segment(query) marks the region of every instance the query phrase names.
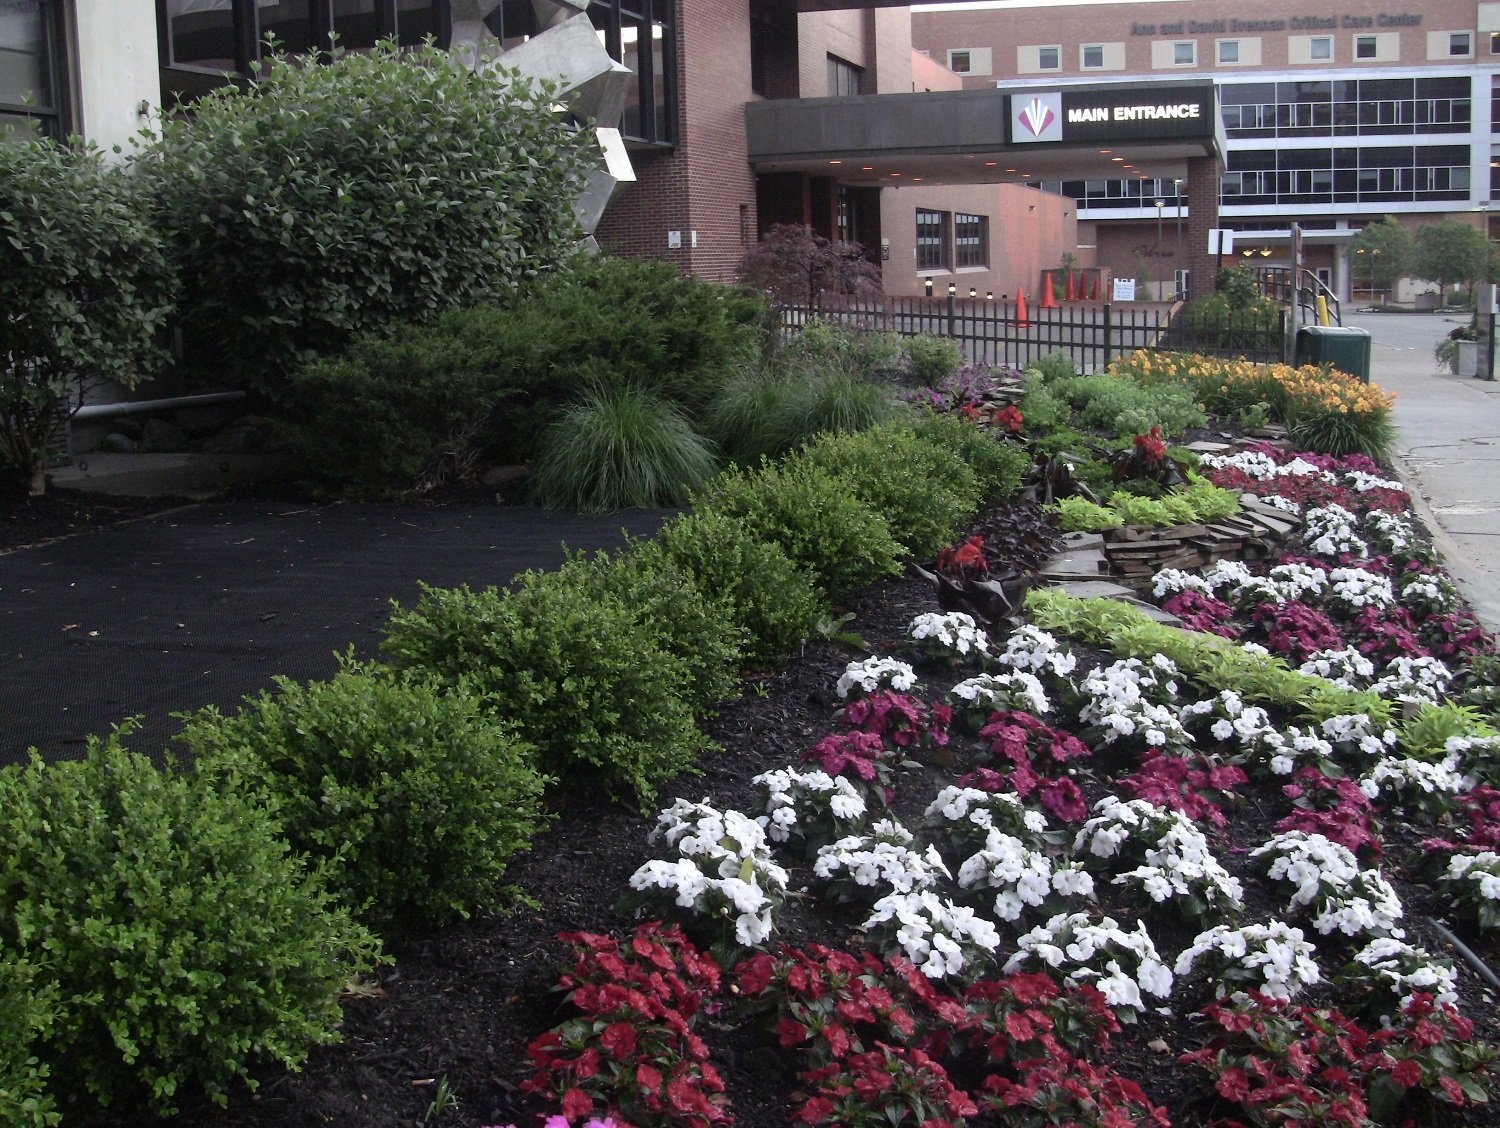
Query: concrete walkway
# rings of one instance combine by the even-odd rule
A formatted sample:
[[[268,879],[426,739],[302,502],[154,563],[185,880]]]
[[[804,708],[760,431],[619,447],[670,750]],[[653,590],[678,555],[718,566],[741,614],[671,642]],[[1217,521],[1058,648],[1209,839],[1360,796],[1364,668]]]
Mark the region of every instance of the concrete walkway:
[[[1393,417],[1398,430],[1395,462],[1431,532],[1445,564],[1483,624],[1491,631],[1500,630],[1500,383],[1456,376],[1440,369],[1433,355],[1434,346],[1466,317],[1431,314],[1372,313],[1347,315],[1344,323],[1368,329],[1372,337],[1371,380],[1398,395]]]

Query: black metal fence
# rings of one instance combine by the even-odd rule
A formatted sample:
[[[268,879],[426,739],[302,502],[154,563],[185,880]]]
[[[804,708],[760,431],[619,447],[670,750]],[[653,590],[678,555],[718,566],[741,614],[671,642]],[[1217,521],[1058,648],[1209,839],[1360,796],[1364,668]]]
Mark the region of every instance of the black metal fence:
[[[1283,360],[1283,332],[1254,325],[1217,327],[1213,333],[1188,332],[1174,316],[1181,306],[1148,302],[1126,306],[1097,302],[1068,303],[1052,308],[1020,307],[1016,302],[960,298],[890,297],[868,300],[831,297],[815,305],[786,307],[782,322],[789,331],[815,319],[871,330],[910,336],[925,333],[952,338],[958,344],[969,362],[1017,369],[1058,351],[1070,355],[1081,372],[1093,372],[1139,349],[1151,349],[1213,353],[1263,361]]]

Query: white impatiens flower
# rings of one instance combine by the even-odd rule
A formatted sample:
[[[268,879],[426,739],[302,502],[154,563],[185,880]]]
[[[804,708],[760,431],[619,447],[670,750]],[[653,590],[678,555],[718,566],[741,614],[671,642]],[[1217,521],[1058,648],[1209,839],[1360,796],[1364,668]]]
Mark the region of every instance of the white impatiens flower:
[[[1011,669],[1036,674],[1048,674],[1065,680],[1076,668],[1077,660],[1074,654],[1049,633],[1027,623],[1016,629],[1008,636],[1004,650],[994,656],[996,662]]]
[[[1327,718],[1320,724],[1320,732],[1332,745],[1335,754],[1353,763],[1367,762],[1388,756],[1396,746],[1398,739],[1397,732],[1388,728],[1377,728],[1375,720],[1365,713],[1338,714]]]
[[[1381,799],[1389,804],[1425,807],[1430,810],[1440,811],[1446,808],[1445,798],[1470,790],[1473,781],[1467,781],[1458,769],[1459,757],[1457,753],[1447,753],[1440,762],[1423,761],[1408,757],[1386,757],[1378,761],[1359,781],[1360,790],[1371,800]]]
[[[1213,591],[1210,585],[1201,575],[1175,568],[1165,568],[1154,574],[1152,581],[1152,591],[1155,598],[1161,600],[1184,591],[1194,591],[1207,596]]]
[[[1339,980],[1348,983],[1362,982],[1374,989],[1385,1005],[1378,1008],[1384,1018],[1399,1014],[1417,993],[1431,994],[1438,1005],[1457,1005],[1457,975],[1451,963],[1397,938],[1376,938],[1355,954]]]
[[[1000,936],[994,925],[971,909],[929,891],[890,894],[878,900],[862,926],[880,938],[891,938],[904,956],[912,962],[924,976],[933,979],[974,975],[989,963],[999,946]]]
[[[1310,507],[1304,514],[1303,536],[1311,553],[1335,559],[1346,554],[1363,558],[1369,555],[1366,543],[1359,535],[1359,522],[1356,516],[1342,506],[1333,504],[1323,507]]]
[[[837,682],[837,693],[840,698],[846,698],[855,690],[868,694],[884,686],[903,693],[915,686],[917,681],[915,672],[908,663],[896,659],[874,656],[863,660],[850,662]]]
[[[994,912],[999,919],[1009,922],[1018,920],[1026,910],[1040,908],[1055,894],[1093,895],[1093,880],[1076,864],[1054,864],[1045,854],[1029,848],[1017,837],[992,829],[987,836],[984,847],[963,862],[958,873],[958,885],[965,890],[982,889],[995,891]]]
[[[1176,977],[1185,977],[1197,970],[1204,970],[1213,982],[1216,996],[1220,998],[1243,985],[1276,999],[1288,1001],[1308,986],[1318,983],[1321,978],[1314,946],[1306,941],[1301,930],[1279,921],[1237,927],[1218,925],[1200,934],[1178,956],[1174,968]]]
[[[1034,849],[1040,848],[1048,828],[1047,818],[1039,811],[1028,808],[1021,797],[1011,792],[992,792],[950,784],[941,790],[925,811],[924,818],[940,840],[958,852],[969,850],[984,842],[993,829],[1017,837]]]
[[[949,692],[949,700],[957,708],[971,708],[988,712],[1008,710],[1020,710],[1042,717],[1051,711],[1051,704],[1041,683],[1035,675],[1022,671],[994,674],[984,674],[958,682]]]
[[[1380,510],[1372,510],[1365,516],[1365,525],[1372,546],[1395,553],[1405,554],[1421,543],[1410,521],[1400,516]]]
[[[1133,738],[1149,747],[1164,749],[1183,749],[1193,745],[1193,740],[1178,718],[1174,706],[1178,691],[1178,669],[1169,657],[1158,654],[1145,662],[1135,658],[1126,658],[1090,671],[1079,687],[1087,699],[1079,714],[1080,721],[1098,729],[1105,744],[1113,744],[1124,738]]]
[[[1329,649],[1312,652],[1298,668],[1301,673],[1324,678],[1345,689],[1360,690],[1368,687],[1375,678],[1375,667],[1368,657],[1353,647],[1339,649]]]
[[[1141,889],[1154,904],[1179,901],[1189,916],[1208,910],[1239,909],[1243,903],[1242,885],[1211,853],[1206,837],[1188,817],[1180,812],[1158,807],[1144,800],[1124,800],[1109,795],[1094,805],[1093,814],[1076,833],[1073,852],[1087,865],[1115,874],[1112,884]]]
[[[944,613],[923,613],[913,619],[908,629],[909,637],[948,658],[960,660],[971,657],[988,657],[990,652],[988,636],[971,615],[961,612]]]
[[[1367,607],[1384,608],[1393,607],[1396,601],[1394,591],[1389,577],[1358,568],[1332,568],[1328,574],[1329,583],[1324,596],[1327,601],[1348,613],[1356,613]]]
[[[735,810],[719,811],[706,801],[697,804],[681,798],[658,814],[651,841],[664,841],[676,849],[677,858],[646,861],[629,879],[630,888],[646,895],[659,891],[669,894],[676,909],[733,922],[736,943],[748,947],[762,943],[770,936],[774,913],[784,898],[789,875],[771,859],[765,828],[760,821]]]
[[[1446,613],[1455,610],[1459,600],[1458,592],[1452,581],[1441,575],[1418,572],[1409,572],[1402,575],[1398,582],[1400,604],[1418,618]]]
[[[1290,888],[1289,908],[1307,911],[1314,929],[1324,935],[1338,932],[1348,936],[1402,936],[1398,925],[1403,909],[1394,890],[1378,870],[1362,870],[1351,849],[1320,834],[1286,830],[1250,853],[1251,859],[1260,861],[1271,881]]]
[[[1399,656],[1388,662],[1380,677],[1371,687],[1377,694],[1400,701],[1437,704],[1443,698],[1453,677],[1451,670],[1438,658],[1430,656],[1411,657]]]
[[[1172,971],[1163,963],[1143,923],[1139,922],[1133,931],[1124,931],[1111,916],[1094,923],[1086,913],[1057,914],[1017,939],[1018,950],[1003,967],[1006,974],[1029,969],[1047,970],[1060,974],[1068,986],[1090,983],[1102,992],[1110,1006],[1140,1011],[1145,1009],[1143,993],[1163,998],[1171,994],[1173,983]]]
[[[840,891],[853,898],[873,901],[890,892],[905,893],[930,889],[942,878],[950,875],[935,846],[929,844],[924,851],[916,848],[914,835],[893,819],[881,819],[873,825],[869,834],[850,836],[820,848],[812,871],[820,879],[839,886]]]
[[[1477,913],[1481,929],[1491,929],[1500,924],[1500,855],[1492,851],[1481,851],[1473,853],[1453,855],[1439,881],[1462,903],[1471,906]]]
[[[1263,737],[1276,731],[1267,710],[1261,707],[1247,704],[1235,690],[1224,690],[1213,697],[1200,699],[1183,705],[1178,710],[1179,718],[1190,733],[1201,737],[1204,733],[1221,742],[1238,744],[1246,749],[1253,749]]]
[[[866,814],[866,802],[861,792],[845,776],[832,777],[822,770],[800,771],[791,767],[758,774],[751,781],[765,793],[765,814],[760,819],[771,841],[784,844],[794,837],[807,838],[809,827],[837,837],[843,828],[853,827],[862,822]]]
[[[1356,491],[1363,493],[1378,489],[1390,490],[1405,494],[1405,487],[1402,483],[1377,476],[1361,470],[1351,469],[1344,472],[1345,482]]]

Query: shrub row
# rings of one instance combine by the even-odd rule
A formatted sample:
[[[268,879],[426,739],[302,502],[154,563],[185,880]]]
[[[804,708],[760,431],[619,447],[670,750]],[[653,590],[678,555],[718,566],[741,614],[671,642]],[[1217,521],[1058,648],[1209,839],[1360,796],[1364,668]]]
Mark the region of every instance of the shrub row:
[[[697,723],[736,689],[743,664],[777,662],[813,633],[830,599],[951,537],[993,483],[1015,485],[1026,458],[961,420],[900,421],[857,434],[820,436],[784,462],[726,475],[703,489],[698,512],[670,519],[657,537],[613,555],[573,556],[558,571],[525,573],[503,589],[425,589],[416,606],[392,610],[380,664],[345,656],[332,679],[304,684],[282,679],[229,716],[209,708],[187,717],[181,741],[192,765],[160,768],[113,737],[92,742],[83,761],[0,771],[0,1066],[0,1114],[8,1124],[47,1125],[99,1102],[119,1117],[169,1113],[194,1091],[219,1100],[263,1063],[299,1064],[312,1046],[336,1038],[341,987],[383,959],[378,935],[504,904],[507,863],[546,824],[563,788],[644,805],[667,778],[693,771],[706,743]]]

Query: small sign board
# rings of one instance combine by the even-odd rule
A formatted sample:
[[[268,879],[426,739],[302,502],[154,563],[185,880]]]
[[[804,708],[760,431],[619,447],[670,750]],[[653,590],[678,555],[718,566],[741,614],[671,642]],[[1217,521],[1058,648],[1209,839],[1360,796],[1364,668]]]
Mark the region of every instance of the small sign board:
[[[1112,301],[1119,302],[1128,302],[1136,300],[1136,280],[1132,278],[1117,278],[1113,278],[1112,295]]]
[[[1208,252],[1211,256],[1220,257],[1229,255],[1234,252],[1234,238],[1235,232],[1231,229],[1223,229],[1215,228],[1209,230],[1209,241]]]

